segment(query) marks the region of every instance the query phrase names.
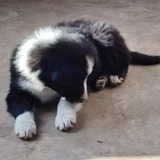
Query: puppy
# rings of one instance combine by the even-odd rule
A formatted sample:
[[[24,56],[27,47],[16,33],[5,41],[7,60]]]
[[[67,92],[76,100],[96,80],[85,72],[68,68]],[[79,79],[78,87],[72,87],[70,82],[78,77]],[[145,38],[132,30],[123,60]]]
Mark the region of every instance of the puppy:
[[[39,103],[45,103],[51,101],[57,92],[61,97],[58,106],[55,122],[55,127],[62,131],[65,131],[74,126],[76,122],[76,114],[82,107],[82,103],[88,99],[87,85],[88,86],[95,88],[99,90],[103,88],[108,84],[116,86],[120,85],[124,81],[130,64],[152,65],[160,63],[160,56],[151,56],[145,55],[135,52],[131,52],[126,45],[124,39],[114,27],[103,22],[97,21],[89,21],[81,19],[71,22],[62,22],[53,27],[42,28],[36,31],[20,43],[13,52],[11,60],[10,73],[11,71],[11,80],[9,93],[6,99],[8,107],[8,110],[15,119],[15,134],[20,138],[25,138],[23,139],[32,138],[36,133],[36,124],[34,118],[33,108],[37,106]]]

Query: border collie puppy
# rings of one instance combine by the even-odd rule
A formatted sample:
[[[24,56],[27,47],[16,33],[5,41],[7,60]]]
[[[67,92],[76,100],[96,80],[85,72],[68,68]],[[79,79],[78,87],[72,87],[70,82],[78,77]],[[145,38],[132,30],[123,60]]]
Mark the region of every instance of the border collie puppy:
[[[53,27],[42,28],[38,30],[21,42],[13,52],[11,60],[11,68],[10,66],[11,78],[10,89],[6,99],[8,107],[8,110],[15,119],[15,134],[20,138],[25,138],[23,139],[32,138],[36,133],[36,124],[34,118],[33,108],[37,106],[40,103],[45,103],[51,101],[57,92],[61,97],[58,105],[57,114],[55,121],[56,128],[60,130],[65,131],[74,126],[76,122],[76,114],[82,107],[82,103],[88,99],[87,86],[93,87],[99,90],[103,88],[108,84],[115,86],[120,85],[125,79],[128,69],[129,64],[151,65],[160,63],[160,56],[151,56],[145,55],[135,52],[131,52],[127,47],[122,36],[120,34],[117,29],[112,26],[100,21],[87,21],[82,19],[71,22],[62,22]]]

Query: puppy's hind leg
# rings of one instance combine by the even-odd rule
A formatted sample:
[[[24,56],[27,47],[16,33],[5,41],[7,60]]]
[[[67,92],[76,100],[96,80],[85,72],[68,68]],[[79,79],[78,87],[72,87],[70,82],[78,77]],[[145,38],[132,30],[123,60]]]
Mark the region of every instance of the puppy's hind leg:
[[[23,92],[21,93],[14,91],[13,93],[11,90],[6,99],[8,107],[8,112],[10,112],[15,119],[15,134],[20,138],[26,139],[31,138],[36,134],[36,126],[34,118],[34,113],[32,111],[32,106],[27,97]]]
[[[127,72],[127,70],[124,70],[118,74],[114,75],[110,75],[109,78],[109,83],[114,86],[118,86],[124,82]]]
[[[103,89],[103,87],[104,89],[107,83],[108,83],[108,79],[107,76],[103,75],[105,76],[100,76],[96,81],[96,88],[99,90]]]

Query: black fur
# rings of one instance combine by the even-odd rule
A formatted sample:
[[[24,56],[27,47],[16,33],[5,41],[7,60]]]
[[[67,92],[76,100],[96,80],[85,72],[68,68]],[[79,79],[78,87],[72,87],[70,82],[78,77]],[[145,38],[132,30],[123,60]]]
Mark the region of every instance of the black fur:
[[[148,65],[159,64],[160,62],[160,56],[152,56],[146,55],[136,52],[131,52],[132,57],[131,62],[131,64]]]
[[[53,28],[58,28],[64,30],[69,34],[76,33],[80,35],[84,35],[84,38],[80,36],[80,41],[69,40],[62,37],[55,43],[46,47],[39,46],[31,55],[32,59],[29,65],[34,73],[41,68],[41,73],[38,78],[48,87],[58,92],[62,96],[66,97],[70,102],[77,102],[82,100],[80,98],[83,92],[83,83],[86,76],[87,75],[86,70],[87,64],[86,59],[86,55],[93,59],[94,63],[93,71],[88,78],[88,86],[95,87],[96,80],[101,76],[106,75],[104,76],[117,75],[120,77],[125,78],[130,63],[135,64],[150,65],[160,63],[160,59],[159,56],[149,56],[140,54],[135,52],[131,52],[126,45],[124,39],[117,30],[113,26],[108,25],[104,22],[92,21],[80,20],[70,22],[63,22],[58,24]],[[8,112],[10,112],[15,118],[19,115],[26,111],[32,111],[33,107],[37,105],[39,100],[34,94],[22,87],[19,83],[19,79],[27,81],[27,77],[22,76],[15,66],[14,61],[16,57],[17,52],[19,47],[24,44],[20,44],[13,52],[11,62],[10,73],[11,71],[11,81],[9,93],[6,99],[8,107]],[[34,54],[34,52],[38,52],[38,55]]]
[[[52,46],[51,46],[45,50],[45,53],[41,60],[40,64],[42,71],[42,72],[39,77],[45,84],[47,86],[58,92],[60,95],[65,97],[71,102],[75,102],[79,101],[81,96],[83,93],[83,84],[84,80],[87,75],[86,71],[87,65],[86,59],[86,55],[90,56],[94,56],[90,53],[96,54],[96,51],[92,43],[90,42],[86,39],[81,39],[81,42],[71,42],[67,40],[61,39],[57,42],[57,43]]]

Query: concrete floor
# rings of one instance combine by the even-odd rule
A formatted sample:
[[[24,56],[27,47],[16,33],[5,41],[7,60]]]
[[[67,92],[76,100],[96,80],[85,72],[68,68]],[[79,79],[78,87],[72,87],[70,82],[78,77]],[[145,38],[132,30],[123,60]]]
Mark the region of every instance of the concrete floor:
[[[22,0],[0,0],[0,92],[0,159],[3,160],[70,160],[85,160],[98,157],[133,156],[160,156],[160,65],[152,66],[131,66],[126,80],[124,84],[117,88],[111,89],[105,89],[97,93],[90,94],[90,98],[78,116],[78,122],[75,128],[66,133],[58,131],[55,127],[54,122],[56,111],[51,108],[47,109],[39,110],[37,114],[38,133],[37,137],[29,141],[24,141],[17,138],[14,133],[14,123],[11,117],[6,111],[5,97],[9,86],[9,61],[12,50],[24,37],[32,32],[36,28],[43,26],[53,25],[62,20],[67,19],[85,18],[92,19],[101,19],[117,27],[125,38],[130,49],[143,52],[147,54],[160,54],[160,0],[154,0],[151,1],[147,0],[140,1],[132,0],[55,0],[54,1],[48,0]]]

